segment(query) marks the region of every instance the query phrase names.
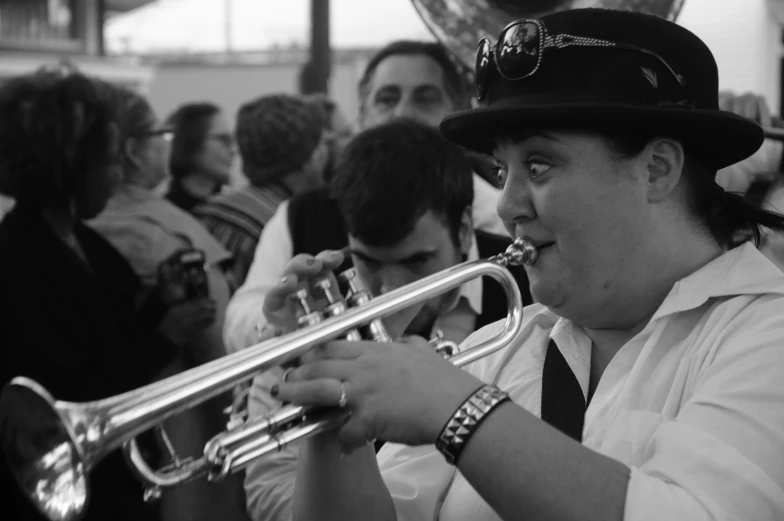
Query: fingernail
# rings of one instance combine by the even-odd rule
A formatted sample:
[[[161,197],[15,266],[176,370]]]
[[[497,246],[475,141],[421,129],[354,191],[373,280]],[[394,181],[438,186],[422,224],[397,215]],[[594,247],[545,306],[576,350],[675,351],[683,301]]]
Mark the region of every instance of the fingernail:
[[[276,397],[278,395],[279,391],[279,386],[276,384],[272,386],[270,390],[270,393],[272,397]]]
[[[339,257],[341,253],[340,251],[334,251],[330,253],[329,256],[331,259],[335,259]]]
[[[282,276],[280,283],[282,284],[286,284],[288,282],[289,278],[288,276],[284,276],[283,278]]]
[[[315,263],[315,259],[314,258],[310,258],[306,261],[306,265],[310,266],[314,264]]]

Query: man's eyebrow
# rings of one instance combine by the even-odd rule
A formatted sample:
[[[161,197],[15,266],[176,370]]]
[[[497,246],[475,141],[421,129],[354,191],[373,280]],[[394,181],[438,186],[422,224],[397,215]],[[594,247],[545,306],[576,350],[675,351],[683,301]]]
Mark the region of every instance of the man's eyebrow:
[[[418,250],[403,258],[392,261],[397,264],[404,264],[422,261],[429,259],[435,256],[437,252],[430,250]],[[380,264],[385,262],[373,257],[365,252],[348,247],[343,250],[345,254],[356,256],[364,260]]]

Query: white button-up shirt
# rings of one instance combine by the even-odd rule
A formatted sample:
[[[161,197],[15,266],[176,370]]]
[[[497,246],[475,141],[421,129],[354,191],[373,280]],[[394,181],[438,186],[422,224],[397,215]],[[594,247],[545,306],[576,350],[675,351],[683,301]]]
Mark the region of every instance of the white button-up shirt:
[[[625,521],[670,520],[709,521],[729,520],[784,521],[784,275],[749,243],[726,253],[676,284],[647,326],[617,353],[604,373],[584,417],[583,445],[623,462],[632,469],[625,507]],[[379,467],[396,506],[399,521],[488,521],[500,519],[465,480],[432,446],[413,447],[387,443],[378,455]],[[494,382],[530,413],[540,416],[542,371],[548,342],[552,336],[587,395],[591,342],[582,328],[536,304],[525,309],[525,342],[475,362],[467,369],[485,382]],[[495,335],[501,325],[491,325],[472,336],[465,345],[475,344]]]
[[[784,521],[784,275],[749,243],[726,253],[676,284],[647,326],[618,352],[605,371],[585,415],[583,445],[620,461],[632,468],[625,509],[625,521],[683,520],[694,521]],[[378,464],[396,507],[398,521],[496,521],[500,518],[433,446],[410,447],[387,442],[378,455]],[[546,349],[552,336],[587,395],[591,342],[581,327],[557,316],[538,303],[525,308],[524,343],[497,352],[466,367],[472,374],[509,392],[514,401],[538,417],[541,411],[541,379]],[[249,514],[256,521],[289,519],[297,465],[296,447],[289,447],[279,453],[259,460],[247,470],[246,486]],[[494,324],[480,330],[465,342],[465,349],[496,335],[501,324]],[[251,403],[260,412],[278,405],[267,395],[257,392]]]

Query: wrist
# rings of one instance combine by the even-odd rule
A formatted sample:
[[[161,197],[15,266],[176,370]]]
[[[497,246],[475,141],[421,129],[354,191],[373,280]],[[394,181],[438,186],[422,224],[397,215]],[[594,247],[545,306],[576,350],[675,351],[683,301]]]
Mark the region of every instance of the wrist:
[[[454,414],[457,410],[470,396],[484,385],[484,382],[463,370],[455,367],[455,375],[448,380],[449,384],[442,394],[436,395],[439,399],[433,404],[433,409],[430,413],[425,415],[428,419],[427,431],[429,439],[434,443],[438,438],[447,422]]]
[[[456,465],[464,449],[486,418],[490,415],[502,404],[510,400],[510,396],[494,385],[483,384],[461,403],[443,426],[436,441],[436,448],[445,458],[449,464]]]

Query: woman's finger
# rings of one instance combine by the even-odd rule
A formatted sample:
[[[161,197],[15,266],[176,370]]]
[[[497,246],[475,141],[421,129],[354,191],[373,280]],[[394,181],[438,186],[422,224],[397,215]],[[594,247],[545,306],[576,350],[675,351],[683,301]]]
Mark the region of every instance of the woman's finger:
[[[368,341],[333,341],[326,344],[316,346],[309,350],[300,357],[298,365],[303,365],[317,362],[322,360],[337,359],[349,360],[357,358],[369,349],[375,348],[378,344]]]
[[[340,407],[341,399],[345,390],[345,405],[348,405],[350,397],[350,383],[332,379],[323,379],[292,383],[289,377],[285,383],[281,382],[271,388],[270,394],[278,400],[303,405],[309,405],[329,407]]]
[[[303,364],[289,372],[286,381],[292,383],[325,379],[333,379],[339,381],[343,381],[348,379],[354,369],[351,363],[343,360],[322,360]]]
[[[338,340],[329,342],[314,349],[316,355],[321,359],[333,359],[350,360],[355,359],[371,350],[379,349],[379,343],[371,341],[359,341]],[[389,344],[384,344],[384,348],[389,347]]]

